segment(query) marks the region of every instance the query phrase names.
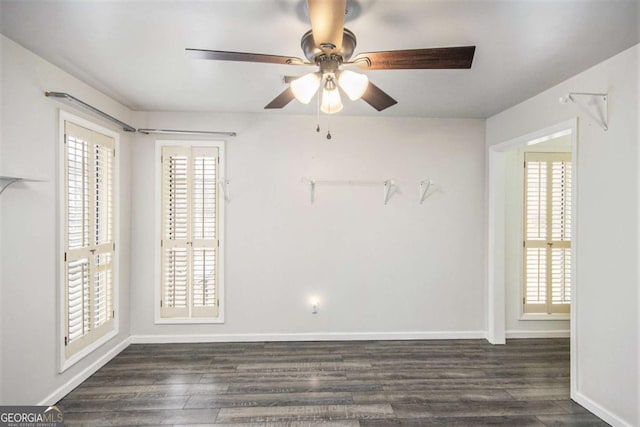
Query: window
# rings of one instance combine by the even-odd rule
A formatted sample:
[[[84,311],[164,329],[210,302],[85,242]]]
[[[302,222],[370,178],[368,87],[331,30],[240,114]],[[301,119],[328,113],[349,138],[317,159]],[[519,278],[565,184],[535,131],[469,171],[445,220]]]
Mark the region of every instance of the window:
[[[572,183],[571,170],[571,153],[525,153],[524,224],[524,313],[568,313],[571,296],[571,206]]]
[[[115,250],[116,244],[115,219],[116,145],[117,135],[86,121],[67,114],[61,114],[61,126],[64,132],[63,136],[61,193],[64,200],[62,220],[63,261],[64,315],[64,361],[80,358],[117,333],[114,323],[115,313]]]
[[[220,202],[221,162],[223,147],[220,143],[179,143],[164,142],[159,145],[161,169],[160,261],[160,318],[187,322],[210,321],[222,321],[220,306],[222,293],[221,230],[222,207]]]

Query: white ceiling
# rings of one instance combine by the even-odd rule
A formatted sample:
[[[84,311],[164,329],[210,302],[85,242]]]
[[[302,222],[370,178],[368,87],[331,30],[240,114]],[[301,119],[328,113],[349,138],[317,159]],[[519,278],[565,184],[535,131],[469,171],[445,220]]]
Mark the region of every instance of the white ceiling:
[[[309,72],[309,68],[264,64],[219,62],[190,59],[184,52],[185,47],[301,56],[300,37],[309,29],[304,0],[166,1],[32,1],[0,0],[0,32],[77,77],[135,110],[207,111],[315,114],[315,105],[302,105],[294,101],[281,111],[264,112],[263,107],[286,87],[280,82],[283,74],[297,75]],[[639,42],[639,2],[630,0],[580,0],[426,1],[352,0],[346,25],[358,38],[357,52],[446,46],[477,45],[472,70],[422,70],[368,71],[369,78],[400,103],[379,114],[362,101],[346,102],[342,114],[439,117],[487,117],[518,103]],[[603,90],[599,88],[579,87],[577,91]]]

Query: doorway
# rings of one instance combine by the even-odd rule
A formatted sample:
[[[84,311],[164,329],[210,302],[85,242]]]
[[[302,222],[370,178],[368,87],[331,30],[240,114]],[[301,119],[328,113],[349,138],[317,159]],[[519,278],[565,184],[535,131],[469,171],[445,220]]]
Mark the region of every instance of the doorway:
[[[526,151],[570,151],[573,162],[568,178],[573,183],[577,183],[577,118],[504,142],[488,147],[488,167],[489,171],[488,188],[488,289],[487,312],[487,340],[493,344],[505,344],[508,333],[513,337],[513,332],[509,330],[517,322],[530,321],[532,318],[525,308],[527,302],[525,286],[523,248],[526,244],[523,224],[524,218],[522,202],[514,203],[513,195],[517,188],[521,188],[519,201],[523,200],[524,190],[523,186],[524,172],[520,172],[520,179],[514,182],[514,162],[521,163]],[[575,382],[577,369],[575,353],[577,336],[575,319],[577,294],[575,279],[576,241],[577,218],[576,214],[577,196],[576,186],[572,185],[568,195],[571,199],[570,210],[570,223],[567,231],[571,237],[571,244],[567,254],[571,261],[567,273],[570,280],[570,302],[569,317],[571,397],[575,394],[576,386]],[[567,316],[559,313],[553,314],[544,313],[547,321],[555,322],[556,326],[566,322]],[[534,329],[527,331],[525,327],[520,336],[536,336]],[[540,337],[554,336],[547,331],[543,333],[539,332]]]

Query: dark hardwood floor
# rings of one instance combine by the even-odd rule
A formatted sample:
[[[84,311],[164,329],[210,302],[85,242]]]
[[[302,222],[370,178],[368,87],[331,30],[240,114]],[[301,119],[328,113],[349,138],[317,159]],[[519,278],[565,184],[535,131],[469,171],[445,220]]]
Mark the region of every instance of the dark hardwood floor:
[[[493,346],[482,340],[228,343],[200,344],[132,345],[58,403],[63,406],[67,425],[106,426],[160,425],[325,426],[368,427],[393,425],[422,426],[446,425],[459,426],[494,425],[517,426],[598,426],[607,424],[569,399],[569,341],[565,339],[538,339],[534,340],[511,340],[504,346]]]

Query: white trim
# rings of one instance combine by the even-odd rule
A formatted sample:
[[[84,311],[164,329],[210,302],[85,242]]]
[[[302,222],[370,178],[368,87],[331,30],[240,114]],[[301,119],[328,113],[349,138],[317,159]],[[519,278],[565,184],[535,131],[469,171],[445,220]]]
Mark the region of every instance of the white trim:
[[[225,283],[224,265],[225,261],[224,251],[225,243],[225,201],[223,197],[219,198],[219,220],[218,239],[220,243],[218,250],[218,262],[219,281],[217,290],[219,297],[218,317],[213,318],[162,318],[160,305],[161,297],[161,253],[159,244],[161,236],[162,212],[161,202],[162,192],[162,165],[161,158],[163,146],[217,147],[220,160],[218,167],[218,173],[220,178],[226,179],[225,163],[226,159],[225,147],[226,141],[222,140],[155,140],[155,160],[154,207],[155,212],[154,219],[154,300],[154,324],[207,324],[224,323],[225,303],[225,297],[224,293]]]
[[[114,323],[114,329],[96,341],[88,345],[67,359],[63,359],[60,368],[59,373],[62,373],[81,360],[85,357],[92,353],[97,349],[118,335],[118,328],[116,323]],[[64,352],[64,345],[62,345],[63,350]]]
[[[579,237],[577,232],[578,228],[579,216],[577,213],[577,207],[579,202],[578,191],[579,150],[578,146],[579,130],[579,122],[577,117],[567,122],[571,124],[572,131],[571,136],[572,170],[572,208],[571,215],[572,221],[571,236],[572,240],[571,245],[571,275],[572,279],[571,288],[570,319],[570,394],[572,398],[577,394],[579,380],[578,375],[577,341],[578,337],[577,330],[577,309],[578,307],[577,296],[579,292],[579,287],[577,283],[577,273],[576,266],[579,261],[577,250]]]
[[[132,344],[194,343],[220,342],[255,342],[278,341],[351,341],[374,340],[427,340],[450,339],[486,339],[485,331],[436,331],[432,332],[422,331],[414,331],[412,332],[340,332],[316,333],[265,333],[243,334],[211,334],[189,335],[134,335],[130,336]]]
[[[576,392],[572,399],[585,408],[612,426],[617,427],[633,427],[633,424],[627,422],[606,409],[597,403],[580,392]]]
[[[487,340],[492,344],[506,344],[505,330],[506,326],[505,277],[505,190],[505,176],[506,158],[505,154],[490,147],[489,152],[489,186],[488,195],[489,201],[488,224],[488,255],[487,260],[488,264],[487,289]]]
[[[537,338],[570,338],[570,330],[556,330],[536,331],[514,330],[510,330],[506,331],[506,337],[509,339]]]
[[[58,125],[59,134],[56,164],[57,169],[56,196],[57,209],[56,209],[58,228],[56,235],[58,240],[57,273],[58,283],[56,287],[58,292],[57,331],[58,359],[59,373],[63,372],[70,367],[117,335],[120,329],[120,312],[119,308],[120,286],[120,224],[120,205],[119,201],[120,193],[120,134],[93,122],[60,109]],[[64,341],[65,333],[65,281],[66,281],[64,268],[65,238],[63,234],[65,229],[65,204],[61,202],[63,195],[60,187],[65,181],[65,169],[63,165],[65,149],[65,121],[69,121],[113,138],[115,151],[113,200],[114,206],[114,239],[115,247],[113,263],[113,309],[115,313],[113,330],[95,342],[91,344],[68,359],[66,358]]]
[[[179,317],[171,318],[165,318],[161,317],[154,320],[154,324],[220,324],[224,323],[223,315],[219,317],[211,318],[196,318],[198,317],[190,318],[177,318]],[[220,304],[222,305],[222,301]]]
[[[570,320],[570,313],[554,313],[550,314],[546,313],[522,313],[518,320],[523,321],[566,321]],[[523,306],[520,304],[521,308]]]
[[[577,296],[579,292],[576,274],[576,264],[579,260],[577,253],[577,233],[579,216],[575,213],[578,202],[577,189],[579,185],[578,176],[579,153],[578,148],[578,118],[574,118],[549,127],[488,147],[489,168],[488,173],[488,231],[487,320],[487,339],[493,344],[502,344],[506,338],[505,329],[506,322],[505,311],[505,270],[504,266],[505,252],[504,218],[505,196],[504,170],[505,166],[505,152],[519,147],[526,146],[527,142],[560,132],[571,128],[572,152],[573,163],[572,168],[572,243],[571,247],[572,271],[572,287],[570,321],[570,367],[571,395],[572,399],[576,394],[578,387],[576,349],[577,351]]]
[[[38,405],[45,406],[53,405],[68,394],[97,371],[130,345],[131,341],[130,337],[128,337],[115,346],[105,354],[74,376],[64,384],[39,402]]]

